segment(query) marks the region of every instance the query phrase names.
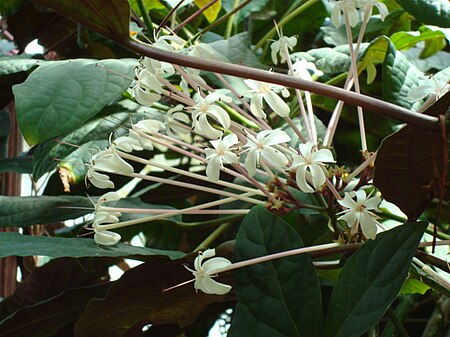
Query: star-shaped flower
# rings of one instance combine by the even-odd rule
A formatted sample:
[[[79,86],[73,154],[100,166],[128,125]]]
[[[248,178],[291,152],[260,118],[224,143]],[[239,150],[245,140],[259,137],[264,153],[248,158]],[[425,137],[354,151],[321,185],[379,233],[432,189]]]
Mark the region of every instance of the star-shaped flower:
[[[276,129],[277,130],[264,130],[259,132],[256,137],[250,134],[247,135],[247,142],[244,146],[245,150],[242,152],[247,154],[245,161],[245,166],[249,175],[253,177],[256,173],[256,168],[260,163],[261,159],[267,163],[279,170],[282,171],[289,161],[285,154],[276,149],[272,146],[291,141],[291,138],[284,131]]]
[[[215,181],[219,181],[220,172],[220,168],[223,167],[223,164],[233,164],[238,162],[238,155],[233,152],[232,146],[239,142],[238,137],[234,134],[230,134],[221,139],[210,141],[214,149],[209,148],[205,149],[206,158],[208,161],[206,170],[206,174],[210,180]]]
[[[281,91],[284,98],[289,97],[289,91],[285,87],[278,85],[255,81],[250,79],[244,80],[245,84],[251,89],[247,94],[250,95],[251,99],[250,105],[251,111],[254,115],[262,118],[266,118],[266,113],[262,110],[263,104],[263,100],[268,104],[271,109],[281,117],[288,117],[290,112],[290,108],[284,101],[277,93]]]
[[[437,100],[450,90],[450,86],[449,81],[445,81],[441,79],[438,79],[433,76],[429,78],[425,77],[421,80],[422,84],[414,88],[410,89],[410,90],[406,99],[412,102],[421,100],[429,96],[430,96],[430,99],[435,101]]]
[[[232,264],[228,259],[221,257],[215,257],[215,249],[207,249],[202,253],[201,251],[194,261],[194,266],[195,270],[185,267],[194,274],[195,280],[194,286],[196,290],[200,290],[207,294],[212,294],[223,295],[227,293],[231,290],[232,286],[220,283],[212,279],[215,275],[217,271],[221,270],[226,267]],[[207,261],[203,262],[204,259],[208,259]]]
[[[326,149],[322,149],[318,150],[309,140],[307,143],[301,144],[299,146],[300,155],[293,155],[293,161],[292,168],[297,168],[296,179],[297,184],[302,191],[306,193],[312,193],[316,191],[326,182],[325,167],[325,163],[331,163],[335,161],[330,150]],[[310,174],[312,182],[308,183],[307,178],[307,174]]]
[[[337,220],[344,220],[351,228],[351,234],[353,235],[357,233],[360,227],[365,237],[370,239],[374,239],[376,235],[378,222],[376,219],[376,215],[370,210],[379,211],[378,206],[381,201],[381,197],[373,197],[367,196],[365,190],[359,190],[355,192],[346,192],[344,199],[337,201],[345,209],[337,214],[343,214]],[[356,195],[356,201],[353,199]]]
[[[209,117],[215,120],[226,130],[230,129],[231,120],[227,112],[223,108],[215,103],[220,100],[229,103],[231,102],[231,98],[218,92],[213,92],[203,98],[199,96],[197,100],[197,104],[192,108],[192,112],[193,128],[195,132],[210,139],[216,139],[222,136],[223,132],[213,127],[208,120]]]

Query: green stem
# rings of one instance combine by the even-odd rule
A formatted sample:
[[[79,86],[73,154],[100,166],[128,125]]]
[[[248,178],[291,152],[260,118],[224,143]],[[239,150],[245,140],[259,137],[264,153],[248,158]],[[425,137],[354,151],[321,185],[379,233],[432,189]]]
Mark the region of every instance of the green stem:
[[[143,1],[144,0],[137,0],[137,3],[142,17],[147,28],[147,31],[151,33],[153,30],[153,25],[152,21],[150,17]]]
[[[387,311],[387,314],[399,333],[401,337],[410,337],[408,333],[393,309],[389,307]]]
[[[227,39],[231,36],[235,15],[235,13],[232,13],[234,14],[230,15],[227,21],[226,30],[225,28],[224,38]],[[234,0],[233,9],[237,7],[239,5],[239,1],[241,0]]]
[[[253,0],[246,0],[229,12],[221,17],[211,24],[206,27],[202,30],[194,35],[191,40],[192,43],[194,41],[205,33],[217,26],[225,21],[231,16],[251,2]]]
[[[320,0],[309,0],[288,15],[284,18],[277,24],[280,26],[282,26],[286,24],[304,11],[319,1]],[[276,31],[276,27],[273,27],[269,32],[264,35],[258,43],[254,46],[253,50],[255,51],[264,45],[265,42],[269,39],[273,38],[275,35]]]
[[[225,230],[230,226],[231,222],[226,222],[228,223],[224,223],[217,228],[204,240],[197,247],[194,251],[195,252],[205,249],[211,246],[212,243],[221,235],[222,235]]]

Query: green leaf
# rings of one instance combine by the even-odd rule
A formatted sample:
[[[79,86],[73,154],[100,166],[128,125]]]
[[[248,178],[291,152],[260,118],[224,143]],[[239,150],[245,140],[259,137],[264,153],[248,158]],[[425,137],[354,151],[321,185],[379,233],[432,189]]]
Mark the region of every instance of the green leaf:
[[[0,173],[8,172],[25,173],[31,173],[33,169],[33,164],[32,157],[30,156],[19,156],[21,157],[17,157],[5,159],[0,159]]]
[[[24,307],[0,322],[0,337],[4,337],[53,336],[61,329],[70,324],[76,321],[90,299],[94,297],[103,297],[110,284],[102,284],[98,285],[68,290],[59,295],[32,305]]]
[[[221,0],[217,0],[214,4],[210,6],[205,10],[202,13],[207,20],[211,23],[215,21],[222,7],[221,2]],[[205,7],[205,6],[209,4],[210,0],[194,0],[194,2],[200,10],[201,9]]]
[[[446,37],[444,33],[438,30],[432,30],[424,26],[419,29],[420,33],[418,36],[416,32],[397,32],[391,35],[390,40],[394,45],[397,50],[406,50],[416,46],[416,44],[420,42],[425,41],[426,44],[419,58],[425,58],[431,56],[446,47]]]
[[[396,0],[405,10],[411,14],[418,20],[423,23],[442,27],[446,28],[450,28],[450,2],[447,0]]]
[[[22,227],[37,224],[43,224],[74,219],[93,212],[94,208],[93,201],[86,197],[78,196],[50,196],[28,197],[12,197],[0,196],[0,227],[8,227],[17,226]],[[169,206],[163,206],[148,204],[143,202],[137,198],[126,198],[107,204],[113,207],[144,208],[154,209],[152,208],[175,209]],[[120,219],[124,221],[144,217],[148,215],[143,214],[123,213]],[[180,221],[182,216],[174,216],[166,219],[170,221]]]
[[[0,14],[4,15],[5,16],[11,15],[17,12],[20,8],[25,2],[25,0],[4,0],[0,1]]]
[[[235,21],[237,23],[241,22],[243,20],[251,14],[254,13],[261,11],[266,5],[269,1],[270,0],[252,0],[250,3],[240,10],[236,16]],[[234,8],[235,0],[222,0],[222,4],[225,11],[229,12]]]
[[[56,62],[42,65],[30,75],[24,83],[14,86],[13,90],[16,101],[17,117],[21,131],[29,144],[36,144],[67,132],[74,130],[96,114],[109,103],[127,89],[131,82],[129,78],[133,76],[133,68],[136,62],[129,62],[125,60],[104,60],[100,61],[80,59]]]
[[[130,8],[127,0],[85,0],[81,1],[61,0],[37,0],[33,2],[52,9],[58,13],[94,30],[103,35],[115,39],[129,39],[129,28]]]
[[[383,65],[382,78],[383,98],[390,102],[404,107],[410,109],[417,109],[421,106],[419,101],[414,103],[407,100],[407,95],[412,88],[419,85],[418,79],[424,74],[420,71],[411,63],[406,58],[401,52],[397,51],[392,43],[389,43],[389,45]]]
[[[29,56],[2,56],[0,59],[0,76],[7,75],[29,70],[35,67],[39,66],[43,64],[54,63],[47,61],[29,58]]]
[[[412,278],[408,278],[403,285],[401,289],[401,293],[404,294],[420,294],[422,295],[426,293],[430,288],[429,286],[417,279]]]
[[[39,236],[22,235],[18,233],[4,232],[0,234],[0,258],[8,256],[32,256],[36,255],[47,256],[55,258],[60,257],[72,257],[76,258],[83,257],[110,257],[133,256],[145,257],[146,256],[167,256],[172,259],[176,259],[184,256],[184,253],[176,251],[169,251],[132,246],[122,243],[112,246],[105,247],[96,245],[94,239],[86,238],[67,238]]]
[[[427,226],[425,222],[405,224],[378,235],[376,239],[368,241],[349,258],[342,270],[332,294],[326,322],[325,337],[359,337],[379,320],[398,294],[407,276],[412,259],[422,236]]]
[[[131,269],[110,287],[104,299],[95,299],[91,300],[75,326],[75,337],[123,337],[129,329],[138,324],[142,325],[149,324],[161,325],[168,324],[175,324],[181,328],[191,325],[198,319],[199,315],[206,310],[208,304],[225,301],[226,296],[208,295],[201,292],[197,293],[191,283],[164,293],[163,288],[170,287],[193,278],[192,273],[185,269],[186,259],[171,261],[153,260]],[[192,266],[192,261],[188,262]]]
[[[119,105],[115,105],[107,107],[96,117],[62,138],[58,142],[53,139],[38,145],[33,155],[33,176],[35,180],[39,179],[43,174],[52,170],[59,164],[61,166],[75,168],[77,172],[80,172],[78,181],[83,180],[86,169],[85,165],[94,153],[92,149],[105,149],[109,144],[109,138],[112,132],[117,137],[124,135],[127,131],[126,127],[130,126],[130,122],[136,122],[143,118],[143,115],[135,113]],[[56,162],[55,158],[59,159]]]
[[[308,337],[321,336],[323,324],[321,298],[319,282],[309,255],[297,255],[250,266],[235,271],[235,285],[238,296],[238,305],[233,323],[228,333],[228,337],[255,336],[287,337],[302,336]],[[302,247],[303,244],[296,232],[285,222],[261,206],[257,206],[246,216],[237,235],[235,255],[238,261],[249,259],[283,251]]]

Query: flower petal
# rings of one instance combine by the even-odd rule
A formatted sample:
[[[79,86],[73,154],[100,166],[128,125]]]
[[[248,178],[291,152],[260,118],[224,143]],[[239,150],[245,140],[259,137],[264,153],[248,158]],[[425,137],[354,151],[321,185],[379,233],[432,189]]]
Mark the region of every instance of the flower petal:
[[[263,97],[273,111],[279,115],[281,117],[288,117],[290,112],[290,108],[289,107],[281,97],[280,97],[271,90],[269,90]]]
[[[195,289],[200,290],[206,294],[210,294],[223,295],[229,292],[232,288],[230,285],[225,285],[227,284],[220,283],[212,279],[211,277],[206,276],[196,280],[194,285]]]
[[[120,241],[121,237],[118,233],[112,232],[113,231],[101,230],[103,231],[98,231],[94,234],[94,238],[95,242],[99,245],[107,246],[111,246],[115,245]]]

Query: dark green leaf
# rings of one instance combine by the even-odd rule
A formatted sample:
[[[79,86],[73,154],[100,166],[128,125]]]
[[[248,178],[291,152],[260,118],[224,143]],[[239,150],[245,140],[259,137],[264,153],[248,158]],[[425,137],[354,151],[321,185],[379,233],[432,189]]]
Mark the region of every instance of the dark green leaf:
[[[163,289],[191,279],[193,275],[183,266],[187,261],[183,259],[169,262],[155,261],[148,262],[126,272],[123,276],[110,287],[105,298],[91,300],[75,326],[75,337],[121,337],[131,328],[137,324],[176,324],[181,328],[191,325],[205,309],[208,304],[223,301],[226,296],[208,295],[200,292],[196,293],[192,283],[163,293]]]
[[[14,86],[13,91],[16,99],[17,117],[22,133],[29,144],[35,144],[76,129],[89,119],[95,115],[114,99],[127,89],[131,82],[129,78],[133,76],[133,68],[136,63],[124,60],[108,60],[100,61],[77,59],[79,60],[62,61],[42,65],[28,77],[24,83]]]
[[[103,297],[110,284],[102,284],[81,288],[68,290],[55,297],[43,301],[23,308],[6,318],[0,322],[0,337],[48,337],[52,336],[65,326],[76,321],[90,299],[94,297]]]
[[[319,282],[309,255],[297,255],[238,269],[235,273],[236,291],[238,295],[238,305],[233,323],[228,334],[229,337],[237,336],[242,337],[258,336],[285,337],[303,336],[308,337],[321,336],[323,327],[321,297]],[[257,206],[246,216],[237,235],[235,256],[238,261],[245,260],[278,252],[302,247],[303,244],[296,232],[285,222],[262,207]]]
[[[383,65],[383,76],[382,80],[383,96],[384,99],[392,103],[411,109],[416,109],[420,106],[419,102],[414,103],[407,100],[407,96],[410,90],[411,89],[419,85],[418,79],[424,74],[409,62],[401,52],[397,51],[392,43],[389,43],[389,45]]]
[[[411,14],[418,20],[423,23],[442,27],[446,28],[450,28],[450,2],[447,0],[397,0],[398,4],[399,4],[407,11]]]
[[[130,8],[127,0],[84,0],[80,1],[60,0],[35,0],[36,3],[52,9],[63,16],[70,18],[90,28],[107,37],[125,39],[129,38],[129,28]]]
[[[349,258],[341,272],[331,297],[330,304],[326,321],[325,336],[330,337],[359,337],[379,320],[398,294],[407,276],[412,259],[427,225],[424,221],[419,223],[408,223],[397,227],[384,233],[379,234],[375,240],[369,240]]]
[[[85,238],[66,238],[39,236],[22,235],[18,233],[5,233],[0,233],[0,257],[13,256],[30,256],[37,255],[53,257],[103,257],[138,256],[142,257],[149,256],[167,256],[174,259],[182,257],[184,254],[177,251],[168,251],[132,246],[126,244],[120,243],[114,246],[103,247],[97,245],[93,239]]]
[[[90,213],[94,212],[94,206],[92,202],[89,198],[80,196],[50,196],[28,197],[12,197],[0,196],[0,227],[8,227],[15,226],[22,227],[37,224],[45,224],[77,218]],[[109,203],[109,205],[119,207],[161,209],[174,209],[169,206],[163,206],[148,204],[141,201],[137,198],[126,198],[118,201]],[[123,213],[121,219],[125,221],[146,216],[145,214]],[[181,221],[181,216],[176,216],[168,218],[169,221]],[[95,200],[94,196],[91,200]]]
[[[19,156],[21,157],[17,157],[5,159],[0,159],[0,173],[8,172],[25,173],[31,173],[33,169],[33,161],[31,156]]]
[[[43,174],[52,170],[59,164],[61,166],[74,168],[82,172],[86,171],[85,163],[87,163],[94,153],[92,149],[103,149],[109,145],[109,137],[113,131],[116,137],[124,135],[127,131],[123,126],[128,126],[131,121],[135,122],[140,120],[133,115],[132,112],[118,105],[113,105],[104,109],[101,114],[75,130],[66,136],[62,137],[60,142],[53,139],[45,142],[39,145],[33,155],[33,176],[35,180],[39,179]],[[78,180],[82,180],[85,174],[81,174]],[[105,112],[109,113],[106,115],[102,114]]]
[[[22,5],[25,1],[26,0],[2,0],[0,3],[0,14],[4,15],[4,16],[13,14],[18,11],[18,10]]]

